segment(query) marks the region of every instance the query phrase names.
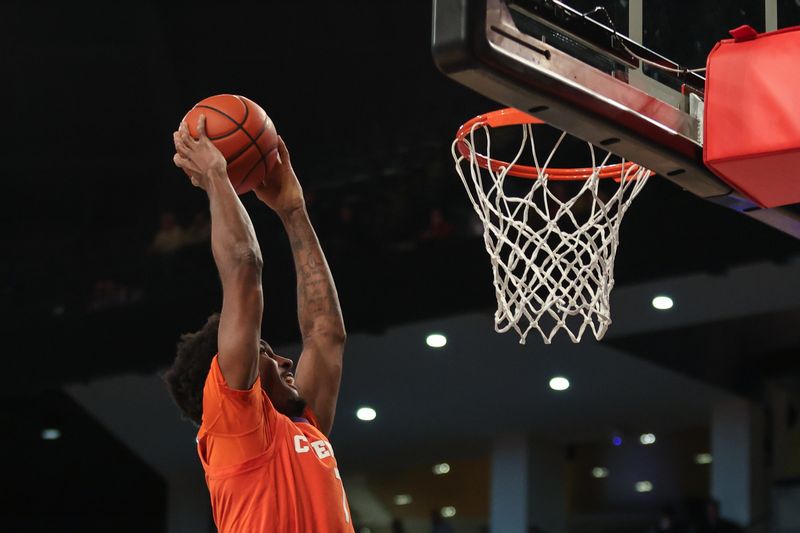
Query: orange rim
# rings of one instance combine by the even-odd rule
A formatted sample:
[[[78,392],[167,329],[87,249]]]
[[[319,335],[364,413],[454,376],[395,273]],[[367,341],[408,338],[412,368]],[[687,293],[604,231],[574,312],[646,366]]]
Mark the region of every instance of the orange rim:
[[[492,128],[528,124],[545,124],[543,121],[528,114],[513,108],[505,108],[477,116],[462,125],[458,130],[456,136],[458,152],[466,159],[472,160],[472,155],[465,139],[476,126]],[[517,177],[529,179],[539,179],[539,167],[517,164],[512,165],[508,162],[495,159],[490,159],[483,155],[475,153],[475,158],[479,167],[497,172],[504,168],[509,168],[508,174]],[[579,181],[588,179],[595,171],[592,167],[584,168],[548,168],[546,173],[551,180],[565,180]],[[601,167],[598,178],[614,178],[620,181],[622,175],[629,172],[633,173],[641,167],[633,162],[626,162]]]

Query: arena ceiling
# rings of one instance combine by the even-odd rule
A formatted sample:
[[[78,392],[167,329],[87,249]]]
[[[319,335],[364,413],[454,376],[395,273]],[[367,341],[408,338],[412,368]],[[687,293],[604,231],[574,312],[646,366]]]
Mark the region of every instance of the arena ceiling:
[[[85,312],[93,280],[114,276],[127,265],[145,282],[154,276],[145,252],[163,210],[186,215],[204,209],[204,199],[171,164],[170,134],[185,111],[200,98],[219,92],[243,93],[264,105],[288,143],[298,173],[320,212],[354,200],[379,214],[371,224],[379,233],[419,224],[416,202],[456,212],[468,207],[450,161],[449,142],[459,123],[496,105],[441,76],[430,59],[430,2],[379,3],[363,1],[311,6],[307,3],[231,4],[223,10],[189,4],[129,3],[126,10],[111,4],[96,10],[54,6],[58,13],[30,26],[36,7],[25,3],[4,4],[0,23],[0,65],[9,75],[4,87],[6,127],[0,131],[0,150],[7,179],[2,216],[6,245],[3,263],[5,338],[13,372],[37,377],[35,387],[43,388],[125,372],[152,372],[170,362],[178,332],[196,327],[219,303],[219,285],[207,255],[190,260],[150,289],[135,304],[101,313]],[[380,333],[397,326],[449,315],[490,311],[493,305],[489,266],[478,237],[452,242],[386,249],[351,247],[331,258],[350,333]],[[625,219],[617,265],[618,288],[683,275],[724,276],[739,266],[757,263],[788,264],[800,253],[798,242],[758,223],[691,197],[661,179],[651,181]],[[279,344],[296,340],[292,272],[287,245],[275,218],[248,200],[267,257],[265,334]],[[747,328],[755,339],[795,328],[797,315],[783,312],[699,328],[609,340],[624,350],[671,365],[673,352],[686,337],[721,354],[714,338]],[[754,341],[736,345],[753,359],[764,345]],[[795,353],[800,344],[792,336],[774,353]],[[685,57],[690,60],[700,43],[686,43]],[[722,37],[728,27],[713,28]]]

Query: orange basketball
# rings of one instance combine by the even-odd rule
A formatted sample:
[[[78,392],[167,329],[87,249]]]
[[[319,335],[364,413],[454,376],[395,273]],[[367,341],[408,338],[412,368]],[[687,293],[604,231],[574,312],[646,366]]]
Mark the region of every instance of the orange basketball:
[[[197,126],[200,115],[204,114],[206,118],[206,133],[214,145],[221,151],[227,162],[227,170],[229,178],[237,194],[241,195],[251,190],[262,182],[277,158],[277,134],[273,122],[259,105],[245,97],[236,95],[224,94],[208,97],[197,104],[183,117],[193,138],[198,138]]]

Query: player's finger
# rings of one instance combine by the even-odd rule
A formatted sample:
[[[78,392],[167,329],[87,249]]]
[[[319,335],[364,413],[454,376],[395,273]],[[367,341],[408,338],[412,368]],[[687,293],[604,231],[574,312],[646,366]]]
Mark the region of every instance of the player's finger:
[[[202,140],[206,138],[206,117],[202,113],[198,119],[197,127],[198,131],[199,140]]]
[[[175,165],[179,167],[184,169],[188,169],[192,166],[190,160],[183,156],[179,153],[176,153],[173,157],[173,161]]]
[[[176,151],[179,147],[183,147],[186,145],[185,144],[181,136],[180,132],[176,131],[177,132],[173,132],[173,142],[176,149]]]
[[[174,144],[175,148],[177,152],[184,156],[188,156],[191,151],[191,147],[188,143],[187,139],[179,133],[175,132],[173,136]]]
[[[191,159],[192,153],[182,145],[176,145],[175,149],[178,155],[180,155],[183,160],[188,163],[192,160]]]
[[[289,153],[287,148],[281,136],[278,136],[278,161],[281,163],[289,163]]]
[[[178,132],[181,140],[187,148],[190,148],[196,141],[193,139],[185,122],[182,122]]]

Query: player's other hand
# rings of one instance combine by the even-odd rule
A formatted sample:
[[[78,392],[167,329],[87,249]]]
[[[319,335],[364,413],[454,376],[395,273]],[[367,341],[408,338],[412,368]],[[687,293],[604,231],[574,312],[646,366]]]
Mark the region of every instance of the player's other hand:
[[[277,148],[278,152],[276,160],[265,179],[254,190],[257,197],[271,208],[280,216],[287,215],[299,208],[304,208],[305,204],[302,188],[292,168],[289,153],[283,140],[279,135]]]
[[[210,179],[227,179],[226,160],[222,154],[207,137],[205,126],[205,116],[201,114],[197,126],[199,139],[195,140],[190,134],[186,124],[182,121],[178,130],[172,134],[176,152],[173,158],[175,165],[183,169],[190,178],[193,185],[207,190]]]

